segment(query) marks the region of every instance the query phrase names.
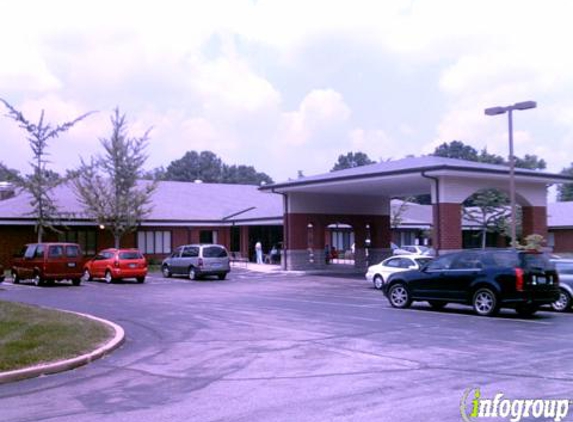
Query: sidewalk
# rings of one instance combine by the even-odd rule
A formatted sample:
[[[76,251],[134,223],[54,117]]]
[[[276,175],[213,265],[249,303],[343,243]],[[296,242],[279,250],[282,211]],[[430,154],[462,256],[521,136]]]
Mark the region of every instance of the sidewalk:
[[[235,262],[231,263],[231,268],[243,268],[252,271],[268,273],[271,272],[277,272],[282,271],[281,265],[269,264],[259,264],[251,262]]]

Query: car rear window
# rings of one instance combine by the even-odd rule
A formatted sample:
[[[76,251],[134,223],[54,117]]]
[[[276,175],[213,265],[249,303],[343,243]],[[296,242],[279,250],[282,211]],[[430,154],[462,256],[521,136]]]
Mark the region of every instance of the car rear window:
[[[136,251],[128,251],[124,252],[120,252],[119,255],[119,259],[132,260],[138,259],[142,259],[143,257],[140,252]]]
[[[203,248],[203,257],[206,258],[223,258],[228,256],[227,252],[224,248],[212,246],[208,247]]]
[[[553,268],[553,264],[551,263],[547,254],[539,253],[523,253],[519,255],[521,256],[522,267],[526,269],[534,269],[532,268],[541,269],[549,269]]]
[[[79,247],[74,245],[70,245],[65,248],[67,258],[68,257],[75,258],[80,256],[81,254]]]

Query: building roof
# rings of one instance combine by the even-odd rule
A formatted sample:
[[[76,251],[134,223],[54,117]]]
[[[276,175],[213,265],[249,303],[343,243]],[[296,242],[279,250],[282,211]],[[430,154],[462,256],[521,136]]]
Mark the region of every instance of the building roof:
[[[153,207],[151,214],[146,218],[146,223],[210,223],[259,222],[282,224],[282,218],[283,212],[281,196],[259,191],[257,186],[249,185],[198,183],[165,181],[159,182],[157,188],[152,197]],[[8,223],[17,220],[32,220],[31,196],[25,192],[19,192],[16,196],[0,201],[0,222]],[[86,220],[87,218],[82,206],[72,188],[68,183],[54,188],[53,195],[56,203],[61,212],[73,220]],[[142,185],[149,182],[141,180]]]
[[[305,177],[264,186],[259,189],[278,192],[301,191],[311,191],[318,188],[323,192],[342,193],[351,189],[356,193],[367,194],[377,192],[382,192],[388,196],[399,196],[399,194],[410,194],[429,193],[431,184],[429,179],[422,176],[427,173],[431,176],[437,176],[448,173],[481,175],[490,178],[507,178],[509,171],[509,167],[505,165],[498,165],[433,156],[411,157],[393,161],[382,162],[313,176]],[[573,178],[569,176],[528,169],[515,168],[515,176],[517,180],[529,180],[544,183],[573,183]]]

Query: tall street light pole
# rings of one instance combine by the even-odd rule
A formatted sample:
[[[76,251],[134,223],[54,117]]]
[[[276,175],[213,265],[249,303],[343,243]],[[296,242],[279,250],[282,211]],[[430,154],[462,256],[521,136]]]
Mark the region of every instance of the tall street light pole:
[[[509,160],[510,170],[509,175],[510,183],[510,196],[511,218],[510,226],[511,234],[511,247],[516,247],[517,243],[516,232],[516,212],[515,189],[515,160],[513,142],[513,121],[512,114],[514,110],[525,110],[535,108],[537,105],[535,101],[526,101],[503,107],[499,106],[485,109],[485,114],[490,116],[508,113],[509,150]]]

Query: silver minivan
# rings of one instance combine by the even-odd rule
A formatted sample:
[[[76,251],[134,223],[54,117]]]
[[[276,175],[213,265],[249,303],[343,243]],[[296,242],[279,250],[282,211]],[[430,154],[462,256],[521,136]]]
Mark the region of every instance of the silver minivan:
[[[170,256],[163,260],[162,265],[162,272],[164,277],[170,277],[174,274],[188,275],[189,279],[196,280],[204,276],[215,275],[221,280],[224,280],[230,271],[230,261],[228,251],[224,246],[216,244],[191,244],[177,247]]]

